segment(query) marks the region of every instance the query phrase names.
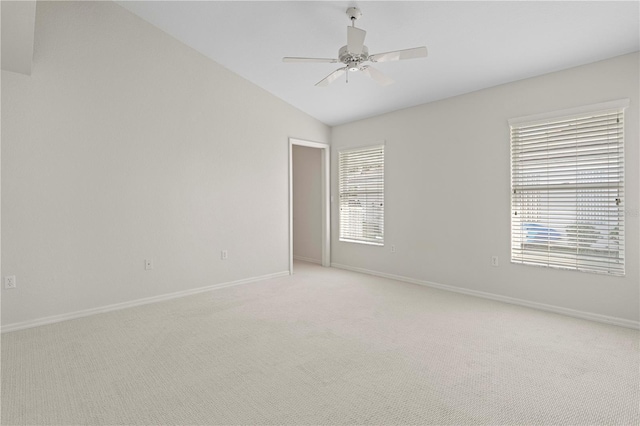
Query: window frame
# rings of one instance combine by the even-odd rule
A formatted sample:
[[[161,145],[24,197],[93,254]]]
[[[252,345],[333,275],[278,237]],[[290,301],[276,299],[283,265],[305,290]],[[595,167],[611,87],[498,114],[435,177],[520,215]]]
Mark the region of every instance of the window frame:
[[[339,215],[338,222],[338,241],[343,242],[361,244],[373,246],[384,246],[384,213],[385,209],[384,190],[385,146],[384,142],[375,144],[357,147],[351,147],[338,150],[338,211]],[[371,182],[366,182],[365,185],[369,190],[358,191],[345,191],[343,176],[344,170],[343,166],[347,160],[342,158],[350,155],[361,156],[375,156],[374,151],[380,151],[380,171],[376,172]],[[345,203],[349,196],[352,200],[363,196],[370,199],[371,204],[380,203],[380,209],[374,207],[364,210],[361,215],[373,217],[369,220],[363,219],[360,226],[355,220],[345,218]],[[370,236],[365,235],[367,225],[369,229]],[[354,163],[354,167],[359,166]]]
[[[625,189],[624,145],[625,111],[629,104],[628,99],[614,101],[523,117],[509,120],[511,164],[510,171],[511,186],[510,199],[511,219],[510,240],[511,246],[510,255],[511,263],[618,276],[625,276],[625,251],[624,247],[625,217],[624,207]],[[559,166],[552,164],[560,157],[546,157],[547,171],[541,181],[546,180],[546,184],[525,185],[522,181],[523,177],[531,177],[521,170],[526,160],[522,160],[522,145],[518,145],[518,152],[514,152],[515,147],[514,132],[532,126],[555,126],[567,121],[589,120],[596,116],[619,113],[623,121],[617,126],[619,133],[615,143],[601,142],[602,146],[615,146],[617,150],[614,156],[607,152],[606,165],[614,159],[619,160],[619,180],[612,185],[610,181],[585,185],[586,179],[580,180],[578,169],[573,170],[576,182],[571,185],[550,183],[550,179],[556,174]],[[595,207],[587,207],[581,212],[580,194],[592,204],[606,191],[617,191],[617,198],[610,200],[615,202],[613,210],[613,221],[607,215],[607,221],[620,224],[618,228],[608,228],[620,233],[618,238],[612,237],[612,231],[603,240],[608,248],[598,255],[598,249],[589,245],[586,249],[584,242],[589,243],[589,236],[579,230],[581,224],[579,219],[581,215],[593,220]],[[549,218],[567,213],[559,208],[561,202],[554,199],[558,191],[562,191],[564,185],[575,191],[575,200],[569,206],[569,210],[575,210],[575,224],[570,223],[564,230],[557,231],[550,225],[553,221]],[[525,243],[524,236],[529,239],[529,231],[525,232],[522,227],[528,224],[527,220],[517,216],[517,211],[531,213],[537,208],[546,215],[549,226],[534,234],[542,236],[539,241]],[[522,195],[524,191],[529,191],[531,198],[546,199],[546,208],[536,206],[545,204],[544,202],[534,201],[537,205],[526,210],[523,206],[527,196]],[[576,244],[573,248],[554,247],[552,231],[557,232],[560,242]],[[618,244],[617,257],[601,254],[609,252],[613,239]],[[580,160],[585,148],[576,142],[576,163]],[[598,173],[596,166],[588,166],[582,173]],[[517,171],[513,161],[518,161],[518,155],[521,155]],[[611,179],[611,174],[607,165],[606,179]],[[554,209],[549,207],[549,202],[557,203]],[[547,248],[547,260],[544,260],[544,248]],[[522,139],[518,139],[518,144],[522,144]],[[534,222],[528,225],[538,226]],[[581,137],[580,142],[585,143]],[[516,184],[516,179],[521,180]]]

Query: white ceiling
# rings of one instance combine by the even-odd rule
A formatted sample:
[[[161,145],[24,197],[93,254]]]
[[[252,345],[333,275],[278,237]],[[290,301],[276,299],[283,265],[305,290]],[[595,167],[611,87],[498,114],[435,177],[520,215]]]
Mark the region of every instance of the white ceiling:
[[[568,68],[640,50],[640,3],[636,1],[623,2],[603,1],[517,1],[511,2],[463,1],[336,1],[281,1],[277,2],[213,1],[120,1],[119,4],[229,69],[328,125],[336,125],[517,80]],[[377,68],[395,80],[395,84],[381,87],[361,73],[351,74],[348,85],[342,78],[323,88],[313,85],[341,65],[324,63],[282,63],[283,56],[337,57],[337,50],[346,43],[346,26],[350,24],[345,11],[349,6],[358,6],[364,14],[355,25],[367,31],[366,43],[370,54],[426,45],[430,53],[427,58],[375,64]]]
[[[478,1],[366,1],[316,1],[117,1],[124,7],[229,69],[328,125],[336,125],[375,115],[604,59],[640,50],[640,1],[506,1],[500,2]],[[346,43],[346,26],[350,24],[344,11],[351,6],[359,6],[364,14],[356,25],[367,31],[366,43],[371,54],[426,45],[429,51],[428,58],[375,64],[377,68],[395,80],[395,84],[381,87],[361,73],[351,74],[347,85],[342,78],[323,88],[313,85],[341,65],[322,63],[283,63],[280,58],[287,56],[336,57],[338,49]],[[2,1],[2,69],[30,74],[35,15],[35,1]]]

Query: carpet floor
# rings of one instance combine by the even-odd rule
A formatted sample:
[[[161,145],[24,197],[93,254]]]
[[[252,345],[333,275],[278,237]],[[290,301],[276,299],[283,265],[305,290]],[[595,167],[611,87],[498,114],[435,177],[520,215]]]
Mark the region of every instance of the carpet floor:
[[[3,425],[208,424],[407,424],[640,425],[640,359],[638,331],[356,273],[298,262],[291,276],[217,290],[172,300],[4,334],[1,349],[2,396],[1,417]]]

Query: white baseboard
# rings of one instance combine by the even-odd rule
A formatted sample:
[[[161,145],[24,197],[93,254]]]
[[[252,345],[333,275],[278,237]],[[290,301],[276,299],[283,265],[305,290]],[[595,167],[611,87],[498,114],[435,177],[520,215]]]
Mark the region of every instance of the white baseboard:
[[[323,261],[319,260],[310,258],[299,256],[294,255],[293,258],[295,260],[303,261],[305,262],[319,264],[321,265]]]
[[[94,308],[63,314],[40,318],[32,320],[4,325],[0,328],[2,333],[20,330],[64,321],[117,310],[173,299],[223,288],[276,278],[290,275],[288,270],[281,272],[229,282],[216,284],[209,286],[192,289],[150,297]]]
[[[409,283],[421,285],[443,290],[489,299],[555,313],[573,317],[583,319],[635,329],[640,329],[640,322],[631,320],[592,313],[535,302],[525,300],[496,294],[447,285],[396,275],[335,263],[331,263],[332,267],[381,277]]]

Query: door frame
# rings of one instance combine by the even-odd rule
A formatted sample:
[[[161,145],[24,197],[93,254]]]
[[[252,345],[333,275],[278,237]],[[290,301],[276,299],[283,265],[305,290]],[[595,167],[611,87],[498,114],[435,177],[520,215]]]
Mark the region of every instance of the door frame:
[[[322,229],[321,233],[322,237],[322,266],[329,267],[331,262],[330,251],[330,234],[331,234],[330,221],[330,145],[296,138],[289,138],[289,273],[293,275],[293,146],[295,145],[321,149],[321,189]]]

